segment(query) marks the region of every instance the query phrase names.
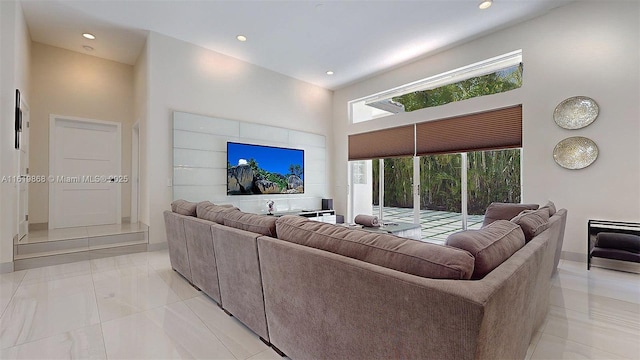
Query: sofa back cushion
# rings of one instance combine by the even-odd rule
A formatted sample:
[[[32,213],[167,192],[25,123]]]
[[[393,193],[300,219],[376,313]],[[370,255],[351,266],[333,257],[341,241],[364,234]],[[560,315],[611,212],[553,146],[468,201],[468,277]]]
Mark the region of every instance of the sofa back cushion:
[[[232,205],[216,205],[208,201],[204,201],[197,204],[196,211],[197,217],[202,219],[211,221],[220,224],[224,224],[224,219],[227,214],[231,212],[239,212],[240,210]]]
[[[484,227],[495,221],[500,220],[510,220],[524,210],[535,210],[539,208],[539,205],[535,204],[504,203],[494,202],[489,205],[486,210],[484,219],[482,227]]]
[[[313,221],[300,216],[283,216],[276,221],[277,234],[279,239],[327,251],[367,262],[422,277],[444,279],[469,279],[473,273],[474,259],[468,252],[450,247],[403,238],[388,234],[376,233]]]
[[[444,244],[465,250],[472,254],[475,258],[474,271],[472,277],[474,279],[480,279],[497,267],[517,251],[525,245],[525,237],[522,230],[518,225],[507,220],[498,220],[479,230],[471,230],[461,231],[453,234],[448,237]]]
[[[274,216],[246,213],[239,211],[230,211],[225,214],[224,221],[224,225],[239,229],[272,237],[276,237],[276,219]]]
[[[196,216],[196,208],[197,204],[194,202],[190,202],[182,199],[178,199],[171,203],[171,208],[172,212],[188,216]]]
[[[536,236],[541,233],[549,227],[549,209],[544,207],[537,210],[524,210],[510,221],[521,227],[525,237],[525,242],[529,242]]]

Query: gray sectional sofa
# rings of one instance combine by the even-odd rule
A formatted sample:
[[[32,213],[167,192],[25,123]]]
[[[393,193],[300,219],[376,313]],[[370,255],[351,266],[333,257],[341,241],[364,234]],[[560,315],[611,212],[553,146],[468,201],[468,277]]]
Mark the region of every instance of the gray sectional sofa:
[[[542,207],[518,204],[497,204],[487,209],[487,222],[483,229],[460,232],[449,238],[444,246],[317,222],[294,216],[276,217],[244,213],[230,206],[218,206],[208,202],[194,203],[178,200],[164,213],[171,263],[173,268],[258,335],[266,343],[293,359],[524,359],[530,341],[547,314],[552,274],[557,267],[567,214],[566,209],[556,210],[552,203]]]

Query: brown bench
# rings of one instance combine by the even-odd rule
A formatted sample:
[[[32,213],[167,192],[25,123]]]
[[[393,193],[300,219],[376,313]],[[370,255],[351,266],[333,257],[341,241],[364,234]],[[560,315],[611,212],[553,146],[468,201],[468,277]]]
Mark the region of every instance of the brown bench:
[[[592,257],[623,261],[629,262],[640,263],[640,224],[634,223],[624,223],[620,222],[591,220],[589,223],[589,238],[588,269],[590,269]]]

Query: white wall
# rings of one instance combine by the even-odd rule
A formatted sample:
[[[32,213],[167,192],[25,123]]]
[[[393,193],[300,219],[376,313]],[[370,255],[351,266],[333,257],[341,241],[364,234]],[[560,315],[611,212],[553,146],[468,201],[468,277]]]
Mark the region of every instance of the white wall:
[[[32,82],[30,142],[30,175],[49,175],[49,115],[53,114],[122,123],[121,150],[121,170],[119,175],[131,176],[131,135],[134,112],[134,75],[132,66],[56,47],[34,42],[32,48],[31,78]],[[48,196],[49,184],[42,183],[29,185],[29,211],[31,224],[48,222],[49,208]],[[121,187],[122,217],[130,217],[131,202],[130,198],[131,188],[130,183],[123,183]]]
[[[147,177],[144,184],[149,195],[148,200],[142,201],[143,215],[148,211],[149,237],[151,246],[166,242],[162,210],[169,209],[172,199],[172,189],[166,183],[172,176],[172,111],[183,111],[221,118],[257,123],[320,134],[327,136],[327,147],[331,148],[332,140],[331,121],[332,95],[330,91],[194,45],[156,33],[151,33],[147,41],[149,73],[148,81],[149,97],[148,125],[141,127],[141,133],[146,132],[146,149]],[[329,179],[333,178],[329,170],[325,176]]]
[[[289,211],[321,208],[321,200],[327,192],[326,136],[266,125],[232,120],[215,118],[183,112],[174,112],[173,121],[173,199],[184,199],[190,201],[200,201],[207,200],[220,204],[232,204],[244,211],[256,213],[267,213],[268,209],[267,203],[273,200],[276,211]],[[245,196],[227,196],[227,142],[234,142],[304,150],[304,194],[272,194]]]
[[[0,172],[0,176],[14,176],[18,174],[18,151],[14,149],[14,118],[15,90],[20,89],[22,97],[29,103],[30,95],[29,83],[30,37],[21,6],[17,1],[0,1],[0,120]],[[3,182],[0,186],[0,273],[13,270],[13,238],[17,233],[17,188],[15,183]]]
[[[542,203],[551,198],[559,207],[568,208],[568,220],[563,249],[567,258],[585,260],[587,219],[640,221],[640,82],[639,70],[640,56],[640,3],[621,1],[590,2],[572,3],[524,23],[500,31],[339,90],[334,93],[335,193],[335,205],[338,212],[346,210],[347,190],[340,184],[347,184],[347,135],[361,132],[523,103],[523,201]],[[347,101],[391,88],[518,49],[523,49],[524,84],[521,89],[374,120],[357,124],[348,124]],[[576,95],[590,96],[598,102],[601,110],[599,118],[589,127],[579,130],[564,130],[555,125],[552,116],[555,106],[563,100]],[[600,148],[600,158],[591,166],[582,170],[565,170],[552,160],[552,151],[557,142],[567,137],[579,135],[591,138]]]

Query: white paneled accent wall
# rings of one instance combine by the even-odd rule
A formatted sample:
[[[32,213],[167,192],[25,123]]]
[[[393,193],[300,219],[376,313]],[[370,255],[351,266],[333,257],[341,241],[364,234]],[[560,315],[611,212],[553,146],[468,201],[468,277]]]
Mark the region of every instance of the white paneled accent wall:
[[[200,201],[207,200],[221,204],[233,204],[246,212],[267,213],[267,201],[274,200],[277,211],[304,210],[321,209],[321,198],[327,197],[327,164],[325,136],[266,125],[217,118],[182,112],[173,112],[173,199],[183,199],[191,201]],[[235,142],[300,149],[304,150],[304,194],[233,195],[227,196],[227,145],[228,141]]]

